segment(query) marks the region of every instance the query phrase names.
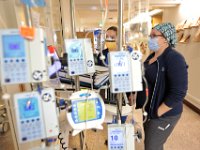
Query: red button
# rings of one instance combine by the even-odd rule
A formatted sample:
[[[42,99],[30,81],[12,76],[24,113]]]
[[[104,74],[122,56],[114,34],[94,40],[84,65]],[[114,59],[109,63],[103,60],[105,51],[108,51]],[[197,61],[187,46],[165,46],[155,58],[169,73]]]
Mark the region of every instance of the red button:
[[[51,45],[47,47],[49,48],[48,49],[51,55],[52,54],[55,52],[55,47]]]

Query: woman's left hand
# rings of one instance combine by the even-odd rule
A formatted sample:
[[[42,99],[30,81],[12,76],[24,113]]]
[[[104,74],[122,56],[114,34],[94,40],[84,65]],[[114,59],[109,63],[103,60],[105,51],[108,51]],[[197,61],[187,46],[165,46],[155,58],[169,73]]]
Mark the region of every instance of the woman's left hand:
[[[162,103],[159,107],[157,113],[158,117],[162,116],[164,114],[173,108],[168,107],[165,103]]]

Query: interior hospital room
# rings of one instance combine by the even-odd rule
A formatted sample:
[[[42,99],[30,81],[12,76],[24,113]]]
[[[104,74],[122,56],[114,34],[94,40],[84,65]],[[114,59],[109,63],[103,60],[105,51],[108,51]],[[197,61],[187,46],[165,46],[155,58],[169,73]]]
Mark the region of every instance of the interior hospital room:
[[[200,0],[195,0],[0,0],[0,150],[200,150],[200,68]]]

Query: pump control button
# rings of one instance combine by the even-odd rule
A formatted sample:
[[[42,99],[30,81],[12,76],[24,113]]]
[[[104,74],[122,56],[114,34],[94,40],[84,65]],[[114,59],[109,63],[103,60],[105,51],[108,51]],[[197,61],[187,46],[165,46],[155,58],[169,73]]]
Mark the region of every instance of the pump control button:
[[[28,138],[24,137],[23,136],[22,141],[26,141],[27,139]]]
[[[6,78],[5,81],[6,83],[10,82],[10,79]]]

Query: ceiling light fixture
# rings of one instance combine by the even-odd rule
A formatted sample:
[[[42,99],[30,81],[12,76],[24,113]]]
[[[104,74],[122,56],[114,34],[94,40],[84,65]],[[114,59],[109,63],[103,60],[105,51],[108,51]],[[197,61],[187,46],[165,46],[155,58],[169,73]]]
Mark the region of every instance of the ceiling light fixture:
[[[93,6],[89,9],[93,10],[97,10],[98,9],[97,6]]]
[[[151,16],[153,16],[162,12],[164,11],[161,9],[155,9],[149,12],[150,17]]]

